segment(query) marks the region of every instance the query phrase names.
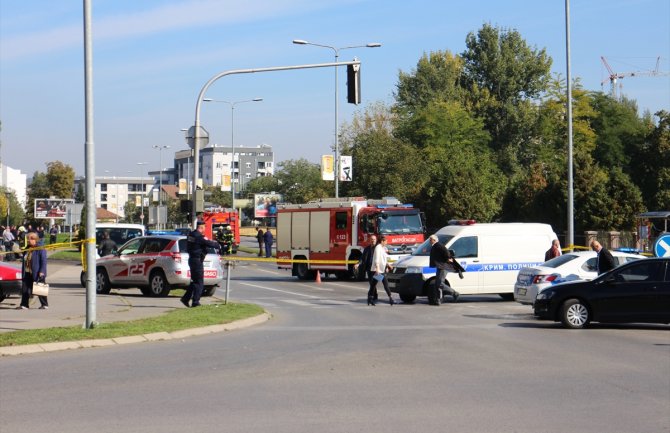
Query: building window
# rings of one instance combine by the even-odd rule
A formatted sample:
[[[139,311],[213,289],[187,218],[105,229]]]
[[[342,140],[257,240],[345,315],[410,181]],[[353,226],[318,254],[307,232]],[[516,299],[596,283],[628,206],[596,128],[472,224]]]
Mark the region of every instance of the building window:
[[[246,168],[251,168],[251,162],[246,162]]]
[[[101,202],[106,202],[107,200],[107,194],[101,194],[100,199]]]
[[[107,190],[107,184],[105,183],[101,183],[100,186],[101,191],[106,192]]]

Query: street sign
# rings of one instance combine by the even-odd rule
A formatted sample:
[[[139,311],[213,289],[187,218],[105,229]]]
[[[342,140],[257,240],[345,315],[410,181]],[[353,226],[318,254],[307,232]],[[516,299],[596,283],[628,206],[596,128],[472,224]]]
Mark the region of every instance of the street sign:
[[[209,134],[207,130],[203,127],[199,126],[198,140],[199,148],[201,149],[207,146],[209,142]],[[190,148],[193,149],[195,148],[195,134],[196,130],[195,126],[191,126],[188,131],[186,135],[186,141]]]
[[[657,257],[670,257],[670,233],[665,233],[658,238],[654,246],[654,252]]]

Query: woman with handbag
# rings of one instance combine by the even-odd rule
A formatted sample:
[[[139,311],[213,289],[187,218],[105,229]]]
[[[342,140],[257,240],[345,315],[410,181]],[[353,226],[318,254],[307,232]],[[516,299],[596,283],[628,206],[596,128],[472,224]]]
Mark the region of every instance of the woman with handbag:
[[[388,253],[386,248],[387,242],[387,238],[384,236],[380,236],[377,244],[374,249],[371,268],[373,282],[368,293],[368,305],[375,306],[375,300],[374,295],[377,291],[376,287],[378,282],[381,281],[385,291],[388,296],[390,305],[394,305],[395,303],[390,292],[385,274],[386,272],[392,270],[391,266],[388,262]]]
[[[29,309],[29,300],[32,295],[34,283],[39,282],[45,282],[47,271],[47,257],[45,249],[35,249],[38,245],[38,234],[35,232],[30,232],[26,235],[27,239],[27,249],[24,253],[23,268],[23,279],[21,305],[17,309]],[[40,305],[39,309],[48,309],[48,300],[47,296],[39,296]]]

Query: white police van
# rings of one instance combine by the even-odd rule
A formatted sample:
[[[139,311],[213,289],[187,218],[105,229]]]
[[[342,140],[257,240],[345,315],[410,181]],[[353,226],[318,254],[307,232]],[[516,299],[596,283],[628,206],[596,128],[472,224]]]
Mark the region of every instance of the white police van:
[[[545,253],[557,237],[550,225],[535,223],[489,223],[479,224],[472,220],[457,220],[435,233],[441,243],[454,252],[455,258],[465,270],[462,280],[456,273],[448,273],[445,282],[462,295],[499,294],[504,300],[513,300],[515,280],[520,269],[539,265],[544,262]],[[403,301],[409,303],[414,301],[417,296],[427,296],[429,286],[434,284],[436,269],[429,267],[430,243],[427,239],[413,254],[402,259],[395,263],[393,271],[387,275],[390,290],[398,294]]]

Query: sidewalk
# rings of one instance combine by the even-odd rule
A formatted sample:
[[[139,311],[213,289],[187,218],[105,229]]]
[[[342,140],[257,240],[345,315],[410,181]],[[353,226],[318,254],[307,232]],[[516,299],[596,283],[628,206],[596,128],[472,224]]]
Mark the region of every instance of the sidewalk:
[[[50,284],[49,297],[49,310],[39,310],[39,301],[35,296],[31,301],[29,310],[15,310],[20,302],[20,297],[13,296],[0,303],[0,333],[18,330],[74,326],[84,326],[86,322],[86,289],[81,287],[80,280],[81,265],[71,262],[49,261],[49,270],[47,280]],[[160,315],[175,308],[184,308],[178,297],[173,295],[164,298],[144,297],[138,289],[113,290],[109,295],[97,295],[95,298],[96,322],[108,322],[125,321]],[[205,304],[212,302],[213,298],[202,298]]]

